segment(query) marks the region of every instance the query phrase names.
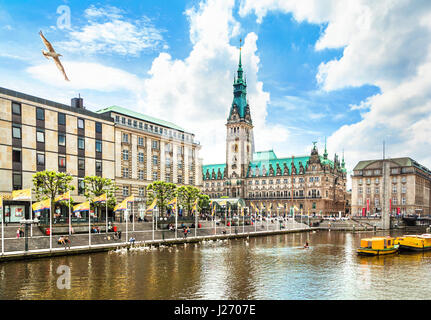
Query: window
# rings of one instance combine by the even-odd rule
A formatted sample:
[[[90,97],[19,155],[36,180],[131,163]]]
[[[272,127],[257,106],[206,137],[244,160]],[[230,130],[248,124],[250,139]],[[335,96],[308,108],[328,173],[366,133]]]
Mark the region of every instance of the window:
[[[78,122],[77,122],[79,130],[80,129],[84,129],[84,119],[78,118]]]
[[[119,115],[115,115],[115,122],[118,123],[120,122],[120,118]]]
[[[125,178],[129,178],[129,169],[127,168],[123,168],[122,173],[122,177]]]
[[[13,125],[12,128],[12,137],[17,139],[21,139],[21,126],[17,125]]]
[[[96,122],[95,125],[95,129],[96,133],[102,133],[102,123],[98,122]]]
[[[130,127],[132,124],[132,120],[131,119],[127,119],[127,123]]]
[[[58,125],[66,125],[66,115],[63,113],[58,113]]]
[[[360,187],[359,189],[358,187],[359,194],[362,194],[362,187]]]
[[[375,194],[379,194],[379,189],[377,186],[375,189]]]
[[[143,146],[144,144],[144,138],[142,137],[138,137],[138,144],[139,146]]]
[[[362,179],[359,179],[358,184],[361,185],[362,183]]]
[[[366,181],[367,184],[370,184],[371,183],[371,179],[369,178],[367,178]]]
[[[141,122],[139,122],[139,129],[143,129],[143,123]]]
[[[152,177],[154,182],[155,181],[158,179],[158,175],[157,172],[153,172]]]
[[[95,163],[96,165],[96,169],[95,167],[96,172],[102,172],[102,161],[98,160],[97,159]]]
[[[156,166],[158,163],[158,156],[157,155],[153,155],[152,158],[152,164]]]
[[[95,143],[96,151],[97,152],[102,152],[102,141],[98,140],[97,139]]]
[[[166,167],[170,167],[171,165],[171,159],[172,158],[168,157],[167,156],[166,161],[165,163]]]
[[[181,183],[182,185],[183,181],[182,175],[178,175],[177,180],[180,185]]]
[[[122,138],[122,142],[127,143],[128,143],[128,142],[129,138],[128,140],[129,135],[127,133],[123,133]]]
[[[392,182],[395,183],[397,182],[397,178],[395,177],[393,177]]]
[[[38,107],[37,109],[36,107],[36,118],[37,120],[41,120],[43,121],[45,120],[44,113],[44,109]]]
[[[127,161],[129,157],[129,154],[127,149],[124,149],[122,152],[124,162],[125,161]]]
[[[44,136],[44,131],[40,130],[37,130],[36,135],[36,141],[42,143],[46,142],[45,141]]]
[[[13,102],[12,105],[12,113],[17,115],[21,115],[21,104]]]
[[[391,174],[398,174],[398,169],[391,169]]]
[[[166,173],[165,174],[165,181],[167,182],[171,182],[171,176],[169,172],[168,172]]]
[[[145,187],[139,187],[138,192],[139,192],[139,196],[144,197],[145,195]]]
[[[20,163],[21,163],[21,150],[17,150],[16,149],[12,150],[12,158],[13,162]]]
[[[58,134],[58,145],[61,146],[66,146],[66,138],[65,134]]]
[[[371,192],[371,188],[368,187],[366,190],[367,194],[370,194]]]
[[[140,180],[144,180],[144,170],[139,170],[138,173],[138,179]]]
[[[180,159],[178,159],[178,169],[182,169],[182,160]]]
[[[41,153],[37,153],[37,165],[39,165],[44,166],[45,164],[45,155]]]
[[[379,203],[379,198],[375,198],[375,206],[379,206],[380,202]]]
[[[58,164],[59,168],[66,168],[66,157],[60,156],[58,158]]]
[[[152,149],[158,149],[158,141],[154,140],[152,140]]]
[[[78,170],[85,170],[85,159],[81,158],[78,158]]]
[[[78,178],[78,195],[82,195],[84,193],[85,187],[84,179],[80,178]]]
[[[139,152],[138,155],[138,161],[139,163],[143,163],[144,161],[144,154],[143,152]]]
[[[80,137],[78,137],[78,148],[81,149],[85,149],[85,142],[84,138]]]
[[[406,186],[403,185],[402,187],[402,191],[401,191],[404,195],[406,192]]]
[[[133,122],[133,125],[136,129],[137,125],[137,121],[135,119]]]
[[[393,185],[392,192],[395,193],[397,192],[397,186],[395,185]]]
[[[22,175],[19,173],[13,173],[12,181],[13,183],[13,189],[16,190],[22,189]]]
[[[395,198],[392,198],[392,205],[397,205],[397,198],[393,197]]]
[[[123,196],[128,196],[129,194],[129,187],[127,186],[123,186],[122,189]]]
[[[126,121],[125,116],[124,118],[123,116],[121,120],[122,124],[126,124]]]
[[[375,184],[378,184],[379,182],[379,178],[375,178]]]

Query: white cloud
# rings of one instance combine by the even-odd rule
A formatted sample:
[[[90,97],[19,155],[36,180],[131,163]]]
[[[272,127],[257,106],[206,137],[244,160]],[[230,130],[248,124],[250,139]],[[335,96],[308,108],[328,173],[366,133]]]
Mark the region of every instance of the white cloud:
[[[66,41],[62,41],[57,43],[59,47],[72,52],[78,52],[82,54],[107,53],[116,53],[122,55],[130,55],[137,56],[143,50],[155,49],[162,46],[166,48],[162,35],[162,31],[155,28],[150,19],[144,16],[141,19],[135,20],[128,19],[123,16],[124,11],[115,7],[110,6],[99,8],[91,5],[85,12],[85,16],[88,20],[88,24],[80,28],[76,28],[68,33],[70,39]]]
[[[258,22],[262,22],[268,11],[279,11],[292,14],[297,21],[305,21],[326,26],[315,46],[316,51],[331,48],[343,48],[342,57],[320,65],[316,78],[324,90],[335,90],[353,86],[357,87],[368,84],[378,86],[381,92],[350,108],[361,111],[362,120],[354,124],[341,126],[328,140],[328,148],[331,153],[345,147],[347,164],[350,169],[360,160],[381,157],[382,141],[386,140],[389,156],[409,156],[429,167],[431,166],[431,158],[428,151],[431,147],[430,132],[426,123],[431,120],[431,53],[430,49],[431,31],[431,2],[406,0],[395,1],[387,0],[375,1],[369,0],[347,1],[328,0],[324,1],[318,0],[285,1],[279,0],[243,0],[239,11],[242,16],[252,13],[256,15]]]
[[[175,60],[168,54],[162,53],[155,59],[149,72],[149,78],[145,80],[144,89],[145,97],[141,107],[144,112],[155,112],[160,118],[167,118],[196,133],[202,144],[201,155],[204,159],[204,163],[225,162],[225,144],[226,130],[225,125],[233,97],[233,79],[238,63],[239,52],[238,47],[229,43],[231,39],[240,34],[240,25],[232,16],[234,0],[218,1],[211,0],[185,11],[190,23],[190,38],[194,46],[188,57],[183,60]],[[257,73],[259,69],[259,60],[256,43],[258,36],[254,33],[248,33],[245,38],[242,54],[242,61],[247,79],[247,95],[250,102],[251,113],[255,128],[254,133],[256,149],[268,149],[268,140],[278,144],[287,140],[288,130],[281,126],[268,127],[265,122],[269,97],[269,93],[263,91],[263,84],[257,78]]]

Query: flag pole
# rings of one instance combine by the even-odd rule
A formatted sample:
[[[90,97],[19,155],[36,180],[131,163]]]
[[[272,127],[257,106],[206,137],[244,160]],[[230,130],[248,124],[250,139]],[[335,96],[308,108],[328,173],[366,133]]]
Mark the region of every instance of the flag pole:
[[[135,230],[135,224],[134,209],[134,202],[136,201],[133,201],[131,205],[132,209],[132,228],[134,232]]]
[[[244,213],[245,208],[244,207],[243,214],[243,234],[245,234],[245,211]]]
[[[195,237],[197,237],[198,220],[197,208],[196,207],[195,216]]]
[[[50,205],[50,209],[49,207],[50,214],[49,212],[50,222],[50,251],[52,251],[52,232],[53,234],[52,225],[52,211],[51,202]]]
[[[88,223],[89,229],[89,247],[91,247],[91,208],[89,204],[88,217],[88,221],[89,225]]]
[[[178,207],[176,202],[175,204],[175,208],[174,206],[175,214],[175,239],[177,239],[177,235],[178,231],[177,232],[178,222]]]
[[[125,219],[126,217],[126,244],[128,241],[128,220],[129,208],[129,204],[130,203],[126,202]]]
[[[106,219],[105,223],[106,227],[106,233],[108,233],[108,198],[107,196],[105,203],[105,207]]]
[[[154,217],[155,219],[154,214],[155,209],[153,207],[152,213],[151,211],[152,215],[152,240],[154,241],[155,234],[154,225]]]
[[[33,220],[33,216],[32,203],[32,194],[30,189],[30,219]],[[30,237],[32,237],[33,236],[32,227],[33,224],[31,222],[30,227]],[[52,231],[53,230],[50,230],[50,234]]]
[[[4,255],[4,208],[3,199],[1,196],[0,200],[1,198],[2,210],[2,255]]]
[[[71,215],[70,200],[70,192],[69,195],[68,203],[69,217],[69,235],[71,235],[71,227],[72,229],[71,220]]]

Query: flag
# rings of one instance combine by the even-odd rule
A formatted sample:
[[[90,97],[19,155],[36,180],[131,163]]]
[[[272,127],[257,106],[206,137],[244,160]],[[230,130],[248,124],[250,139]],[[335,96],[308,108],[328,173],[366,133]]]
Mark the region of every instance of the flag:
[[[278,209],[281,209],[285,207],[281,204],[279,203],[278,203]]]
[[[130,196],[125,199],[125,200],[127,203],[132,202],[136,201],[135,200],[135,196],[133,195]]]
[[[212,208],[211,214],[213,217],[216,211],[216,207],[215,204]]]
[[[157,206],[157,198],[155,198],[151,205],[147,208],[146,212],[150,211],[151,213]]]
[[[261,210],[264,209],[263,203],[261,201],[260,203],[260,208]]]
[[[85,201],[87,202],[84,202],[74,206],[72,212],[76,213],[74,212],[89,211],[90,209],[90,205],[89,201]]]
[[[21,190],[16,190],[12,191],[12,200],[31,200],[31,189],[25,189]]]
[[[2,211],[3,207],[3,199],[0,195],[0,211]]]
[[[32,204],[32,209],[34,212],[38,212],[46,209],[50,209],[51,207],[51,199],[47,199],[39,202],[36,202]]]
[[[194,203],[192,208],[192,212],[197,212],[197,210],[198,200],[196,199]]]
[[[114,211],[122,210],[126,210],[127,208],[127,198],[125,199],[121,202],[117,204],[114,208]]]
[[[171,207],[173,211],[174,210],[177,210],[177,197],[174,198],[170,201],[169,201],[167,205]]]
[[[244,216],[244,207],[241,207],[241,211],[239,212],[241,212],[241,216]]]
[[[225,200],[222,201],[218,204],[221,206],[227,205],[227,201]]]
[[[65,201],[71,200],[70,199],[70,191],[67,192],[58,196],[54,199],[54,202]]]
[[[94,198],[93,201],[95,203],[106,202],[107,200],[107,194],[105,193],[101,195]]]

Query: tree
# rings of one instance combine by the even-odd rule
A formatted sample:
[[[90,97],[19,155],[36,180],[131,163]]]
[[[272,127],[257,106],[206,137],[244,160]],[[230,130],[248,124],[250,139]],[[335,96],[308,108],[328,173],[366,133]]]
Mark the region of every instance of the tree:
[[[175,184],[161,181],[155,181],[147,186],[147,195],[148,193],[147,202],[147,206],[153,202],[155,197],[157,197],[157,205],[160,214],[164,214],[167,207],[168,202],[172,200],[176,195],[176,190],[177,188]]]
[[[200,189],[196,187],[192,186],[182,186],[177,189],[178,198],[178,202],[187,213],[189,216],[191,213],[192,209],[195,202],[199,197],[200,193]]]
[[[51,200],[51,213],[53,209],[54,200],[57,196],[67,192],[76,188],[71,184],[73,178],[70,174],[54,171],[46,170],[44,171],[40,171],[33,175],[33,190],[36,194],[37,201],[49,199]]]
[[[200,211],[209,210],[210,208],[209,202],[210,200],[209,196],[204,194],[199,194],[198,197],[199,197],[198,204]]]
[[[119,189],[111,179],[97,176],[86,176],[84,179],[84,196],[90,201],[92,205],[96,206],[105,206],[105,203],[93,203],[92,199],[105,193],[107,194],[108,203],[108,207],[112,208],[116,205],[115,191]]]

